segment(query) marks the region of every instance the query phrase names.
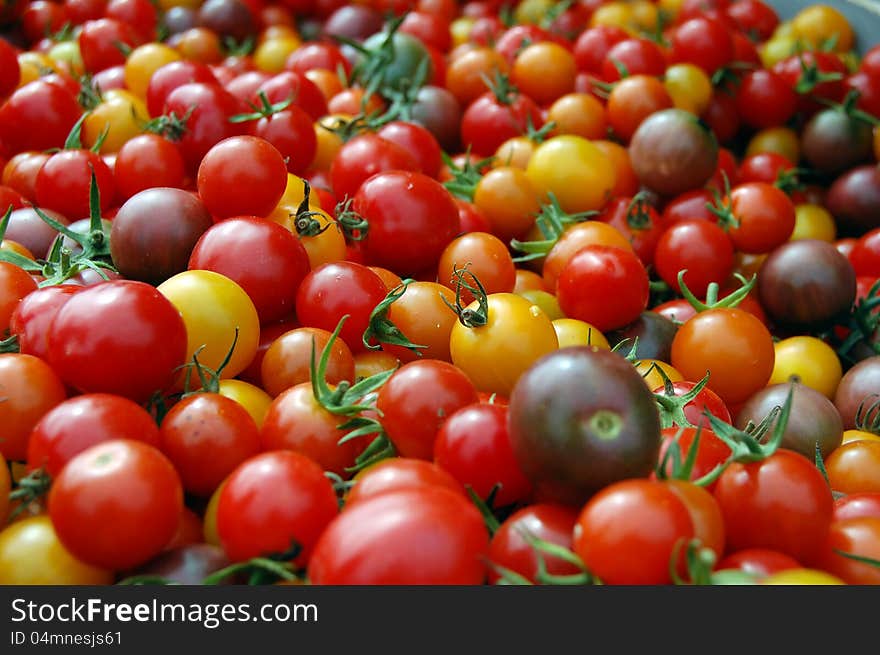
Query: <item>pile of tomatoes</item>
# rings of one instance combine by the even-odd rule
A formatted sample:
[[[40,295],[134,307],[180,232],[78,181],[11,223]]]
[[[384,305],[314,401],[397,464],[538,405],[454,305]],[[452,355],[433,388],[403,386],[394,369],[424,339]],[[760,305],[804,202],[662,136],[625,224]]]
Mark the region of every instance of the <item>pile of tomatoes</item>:
[[[810,5],[786,21],[763,0],[359,0],[13,0],[0,6],[0,578],[4,584],[864,584],[880,582],[880,89],[880,46],[857,42],[847,18],[829,5]]]

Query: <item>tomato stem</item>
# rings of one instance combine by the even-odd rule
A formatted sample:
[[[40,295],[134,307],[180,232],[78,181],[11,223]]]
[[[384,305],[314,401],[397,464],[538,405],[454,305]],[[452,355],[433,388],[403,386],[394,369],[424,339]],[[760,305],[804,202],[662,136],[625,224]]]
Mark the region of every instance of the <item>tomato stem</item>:
[[[445,297],[440,297],[443,301],[458,317],[461,324],[468,328],[478,328],[486,325],[488,321],[488,301],[485,289],[477,276],[469,270],[470,261],[461,269],[454,265],[452,281],[455,285],[455,304],[450,303]],[[479,305],[476,307],[464,306],[461,296],[462,289],[469,291]],[[472,283],[466,281],[466,276],[470,278]]]
[[[11,521],[24,511],[31,503],[45,496],[49,490],[51,485],[51,478],[44,468],[40,467],[19,480],[15,489],[9,493],[8,497],[10,502],[17,502],[18,504],[10,514],[8,520]]]
[[[394,345],[407,348],[421,357],[421,350],[428,347],[424,345],[414,344],[405,335],[387,316],[392,304],[404,295],[408,287],[414,280],[410,279],[405,279],[387,294],[386,298],[376,305],[371,313],[368,326],[363,335],[362,340],[365,347],[372,350],[380,350],[382,344]],[[370,343],[375,339],[376,343]]]
[[[742,286],[732,293],[720,300],[718,299],[719,285],[715,282],[710,283],[707,289],[705,302],[700,301],[687,286],[684,280],[687,269],[683,269],[678,272],[677,279],[682,295],[695,310],[700,313],[713,309],[724,308],[734,308],[745,299],[755,286],[758,275],[754,274],[748,280],[738,272],[735,276]]]

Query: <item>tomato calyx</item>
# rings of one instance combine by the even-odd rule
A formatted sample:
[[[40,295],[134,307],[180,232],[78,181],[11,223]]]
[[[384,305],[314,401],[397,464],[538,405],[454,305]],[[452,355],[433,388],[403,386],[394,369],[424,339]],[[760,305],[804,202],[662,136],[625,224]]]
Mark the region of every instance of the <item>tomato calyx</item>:
[[[51,485],[51,478],[44,468],[41,467],[32,471],[26,476],[18,480],[16,488],[10,492],[8,496],[10,503],[18,503],[10,514],[9,519],[11,521],[24,511],[31,503],[44,497],[48,492]]]
[[[5,353],[16,353],[20,352],[20,347],[18,337],[18,335],[12,335],[7,338],[0,341],[0,354]]]
[[[598,215],[598,211],[588,211],[573,213],[568,213],[563,210],[555,194],[551,192],[547,194],[549,202],[542,205],[536,218],[536,225],[545,238],[541,240],[523,242],[513,238],[510,243],[511,248],[524,254],[513,258],[515,264],[545,257],[556,244],[569,225],[588,220]]]
[[[100,87],[95,83],[93,77],[89,72],[79,78],[80,85],[77,100],[78,104],[86,110],[91,111],[104,101]]]
[[[672,382],[660,366],[655,368],[663,381],[663,391],[654,393],[660,415],[661,429],[673,427],[695,427],[685,416],[684,407],[694,400],[707,385],[710,377],[709,372],[691,389],[681,396],[676,395]]]
[[[838,103],[824,98],[817,98],[817,101],[829,107],[829,110],[843,113],[852,120],[872,127],[876,127],[880,126],[880,119],[868,113],[857,108],[857,104],[861,94],[857,89],[852,89],[845,97],[842,103]]]
[[[854,425],[855,429],[871,433],[880,435],[880,394],[871,394],[859,403],[855,416]],[[872,402],[868,405],[869,400]]]
[[[231,116],[228,120],[231,123],[237,124],[267,118],[288,108],[294,102],[294,95],[291,93],[287,98],[280,102],[273,104],[269,101],[265,91],[260,91],[258,97],[260,101],[259,105],[250,102],[246,103],[253,109],[253,113],[242,113]]]
[[[779,171],[773,185],[785,193],[789,196],[798,191],[804,190],[807,187],[801,178],[808,172],[804,169],[800,168],[791,168],[791,169]]]
[[[317,362],[315,342],[313,337],[310,364],[310,375],[313,394],[317,403],[329,413],[348,419],[335,427],[347,433],[337,441],[341,445],[356,438],[372,435],[376,435],[368,446],[357,458],[354,466],[346,468],[347,472],[354,473],[382,459],[394,456],[396,452],[381,423],[376,419],[361,415],[364,411],[374,411],[381,416],[381,412],[375,407],[376,392],[393,374],[396,369],[381,372],[363,379],[354,384],[345,380],[341,381],[332,389],[326,379],[326,374],[332,347],[349,315],[347,314],[342,317],[325,345]]]
[[[440,297],[443,301],[458,317],[460,323],[467,328],[478,328],[486,325],[488,321],[488,298],[484,287],[476,275],[469,270],[470,262],[460,269],[454,265],[452,281],[455,285],[455,301],[454,305],[444,297]],[[478,304],[474,309],[463,304],[461,296],[462,289],[470,292]],[[466,281],[469,276],[471,282]]]
[[[53,241],[51,249],[45,260],[40,259],[35,261],[9,250],[0,250],[0,261],[7,261],[29,272],[42,275],[44,279],[39,283],[39,287],[58,285],[86,269],[92,269],[104,279],[109,279],[104,270],[116,272],[115,267],[110,263],[109,230],[100,215],[100,194],[94,172],[92,170],[90,188],[90,219],[89,230],[84,234],[76,232],[45,214],[37,206],[33,208],[38,217],[61,235]],[[12,210],[11,205],[0,221],[0,241],[7,230]],[[79,252],[75,253],[65,245],[63,237],[67,237],[83,249]]]
[[[236,326],[231,345],[224,358],[218,366],[216,370],[206,366],[198,360],[198,354],[206,347],[203,345],[196,349],[192,356],[192,361],[182,365],[177,369],[187,371],[184,383],[184,390],[180,395],[180,399],[199,393],[219,393],[219,386],[222,372],[230,362],[239,338],[239,330]],[[197,389],[191,387],[193,370],[198,377],[200,385]]]
[[[175,142],[180,141],[187,131],[187,123],[197,106],[191,105],[184,115],[180,117],[173,111],[166,115],[162,115],[144,123],[142,126],[144,132],[156,134],[170,141]]]
[[[794,391],[794,385],[789,390],[783,406],[775,406],[761,422],[756,426],[750,422],[745,430],[740,430],[722,421],[707,411],[703,413],[707,418],[715,435],[731,449],[731,455],[721,466],[725,467],[733,462],[746,463],[763,461],[773,455],[779,449],[790,415]],[[774,420],[776,421],[769,438],[762,444],[762,440],[767,433]]]
[[[382,344],[394,345],[407,348],[421,357],[420,350],[428,347],[413,343],[405,335],[387,316],[392,304],[405,294],[407,287],[415,280],[407,278],[388,293],[385,299],[375,306],[369,318],[369,324],[363,335],[362,340],[365,347],[372,350],[379,350]]]
[[[599,580],[589,572],[581,559],[573,552],[557,544],[540,539],[523,527],[519,532],[522,539],[534,550],[537,561],[536,583],[540,585],[570,586],[602,584]],[[486,562],[500,577],[495,585],[533,585],[531,581],[515,571],[491,561]],[[582,572],[566,575],[555,575],[548,572],[546,562],[546,556],[554,557],[573,565]]]
[[[865,297],[857,301],[852,308],[845,327],[849,331],[845,339],[837,348],[837,354],[845,361],[853,362],[852,351],[858,344],[864,344],[876,354],[880,356],[880,343],[877,339],[877,334],[880,329],[880,290],[880,278],[871,287]]]
[[[758,276],[754,274],[748,279],[738,273],[734,275],[743,286],[723,298],[718,300],[718,295],[720,287],[715,281],[708,285],[705,302],[699,300],[687,286],[683,279],[688,269],[681,269],[678,274],[677,278],[682,295],[698,313],[720,308],[735,308],[745,299],[755,286]]]
[[[519,96],[519,90],[511,81],[509,76],[497,70],[496,69],[491,77],[481,73],[481,78],[498,103],[503,106],[511,106]]]
[[[234,576],[247,576],[247,586],[271,584],[280,580],[291,581],[300,581],[304,579],[304,571],[295,566],[292,562],[302,551],[301,545],[294,540],[287,552],[266,555],[233,564],[210,574],[202,580],[202,585],[218,585]]]
[[[463,165],[458,166],[446,152],[441,152],[441,157],[451,176],[450,180],[446,181],[443,185],[453,196],[469,202],[473,201],[476,188],[482,177],[482,170],[493,162],[495,157],[491,156],[475,162],[470,161],[470,146],[465,154]]]
[[[71,129],[64,143],[62,150],[82,150],[83,146],[81,138],[82,125],[91,113],[87,111],[78,119]],[[99,153],[101,148],[109,133],[110,126],[107,125],[89,151],[96,154]]]
[[[674,547],[669,566],[670,576],[674,584],[699,586],[737,584],[756,584],[755,576],[746,572],[732,569],[717,571],[713,570],[717,560],[717,555],[712,549],[704,547],[699,539],[692,539],[687,542],[684,555],[687,572],[687,581],[678,574],[678,564],[680,560],[683,540],[679,540]]]
[[[820,85],[824,83],[839,81],[843,79],[843,75],[838,72],[825,72],[821,70],[816,61],[807,64],[803,56],[803,53],[799,53],[798,58],[801,71],[797,81],[794,87],[795,92],[801,95],[809,95]]]
[[[227,57],[244,57],[252,54],[256,46],[256,41],[253,35],[249,35],[239,41],[230,35],[223,38],[222,43],[223,48]]]
[[[632,230],[639,231],[648,230],[653,227],[653,221],[648,210],[650,206],[647,194],[643,191],[639,191],[632,199],[626,210],[626,223]]]
[[[733,95],[742,82],[742,73],[756,69],[752,63],[745,61],[733,61],[719,68],[713,73],[710,79],[712,86],[729,95]]]
[[[690,482],[696,486],[705,487],[715,482],[730,462],[718,463],[712,470],[695,480],[691,480],[691,476],[698,454],[700,442],[704,428],[701,424],[696,429],[695,433],[684,460],[681,459],[681,449],[678,442],[684,430],[680,429],[672,441],[655,469],[655,474],[658,480],[681,480]]]
[[[367,236],[369,229],[369,222],[360,214],[351,208],[353,198],[346,198],[337,204],[334,210],[337,223],[340,226],[347,241],[352,242],[356,242],[363,241]]]

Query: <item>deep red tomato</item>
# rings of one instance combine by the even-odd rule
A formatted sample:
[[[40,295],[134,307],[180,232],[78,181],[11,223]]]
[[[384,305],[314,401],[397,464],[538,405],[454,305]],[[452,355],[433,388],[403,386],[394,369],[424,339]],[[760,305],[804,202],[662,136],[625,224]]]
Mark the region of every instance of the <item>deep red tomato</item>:
[[[115,186],[113,172],[98,154],[82,149],[72,149],[59,152],[51,156],[42,167],[37,175],[35,187],[37,205],[57,211],[72,221],[88,217],[90,209],[90,190],[92,174],[94,174],[100,196],[100,211],[105,211],[115,204]]]
[[[298,288],[309,270],[308,255],[300,240],[288,230],[276,223],[256,217],[240,216],[217,223],[206,231],[193,248],[189,261],[189,269],[210,270],[224,275],[240,285],[254,303],[261,323],[276,321],[292,314]]]
[[[675,290],[679,290],[678,272],[685,269],[684,281],[691,292],[699,298],[705,297],[708,286],[711,282],[724,283],[733,270],[734,262],[734,248],[730,239],[723,229],[711,222],[700,219],[685,219],[674,223],[668,227],[660,238],[655,253],[655,266],[660,277]]]
[[[15,308],[12,314],[9,325],[10,333],[18,337],[19,352],[36,356],[44,360],[48,359],[48,331],[57,311],[82,287],[70,284],[39,288],[25,297]]]
[[[668,225],[684,220],[699,219],[713,222],[717,219],[708,208],[714,198],[710,190],[696,189],[682,194],[670,200],[665,206],[662,213],[663,222]]]
[[[807,566],[816,564],[824,546],[833,511],[833,500],[827,483],[812,461],[793,451],[781,449],[763,461],[744,464],[734,463],[722,473],[715,488],[714,494],[721,508],[727,530],[728,548],[732,551],[748,548],[770,548],[788,555]]]
[[[295,561],[306,565],[318,538],[338,512],[338,505],[332,485],[319,465],[304,455],[290,451],[282,450],[265,452],[246,460],[233,471],[222,485],[217,506],[217,528],[222,545],[228,557],[234,561],[242,561],[258,556],[287,553],[296,545],[300,549]]]
[[[604,57],[600,71],[602,79],[608,82],[613,82],[632,75],[661,76],[666,68],[666,58],[660,47],[654,42],[646,38],[636,37],[624,39],[612,45]]]
[[[0,261],[0,338],[11,328],[12,317],[23,299],[37,290],[37,284],[30,274],[12,263]]]
[[[687,62],[697,65],[709,75],[731,62],[734,57],[734,47],[732,37],[727,28],[720,22],[709,17],[701,16],[685,21],[674,28],[672,33],[671,52],[671,63]]]
[[[464,485],[470,486],[480,498],[487,499],[496,485],[500,485],[494,497],[494,505],[503,507],[526,500],[533,486],[522,472],[512,451],[507,426],[508,407],[504,405],[479,403],[464,407],[454,412],[441,426],[434,443],[434,459],[437,464],[450,473]]]
[[[184,488],[189,493],[203,497],[209,497],[226,477],[242,462],[260,452],[261,448],[258,429],[247,410],[237,402],[217,393],[200,392],[184,398],[175,404],[163,419],[159,430],[160,448],[177,470]]]
[[[353,198],[363,182],[377,173],[394,170],[411,171],[418,171],[420,167],[417,158],[403,146],[374,134],[362,134],[351,139],[342,146],[332,162],[330,169],[330,179],[333,191],[338,198]]]
[[[600,218],[616,228],[626,236],[632,245],[634,251],[645,266],[650,266],[653,262],[657,244],[666,226],[655,208],[646,202],[641,202],[637,199],[624,196],[612,200],[603,212]]]
[[[670,565],[676,546],[683,547],[694,535],[694,525],[687,506],[670,486],[660,482],[638,479],[620,481],[604,488],[591,498],[581,511],[574,532],[573,547],[587,568],[605,584],[668,584],[671,580]]]
[[[301,176],[313,162],[317,149],[317,140],[311,116],[304,109],[292,104],[286,108],[249,123],[250,134],[265,140],[274,146],[280,153],[286,162],[288,172]]]
[[[446,471],[434,463],[419,459],[402,457],[394,457],[382,460],[364,469],[353,478],[354,485],[350,489],[345,498],[345,506],[349,507],[353,504],[382,494],[406,489],[439,486],[461,494],[465,493],[461,483]]]
[[[730,237],[737,249],[743,253],[758,254],[767,253],[788,240],[795,228],[795,208],[790,198],[779,188],[763,182],[752,182],[739,185],[733,189],[730,195],[730,211],[736,222],[729,232]]]
[[[366,266],[348,261],[323,264],[309,272],[298,287],[295,304],[297,317],[301,325],[320,328],[333,332],[344,315],[349,316],[340,332],[340,336],[354,353],[363,352],[367,349],[363,342],[363,336],[368,326],[372,310],[387,296],[387,290],[380,277]]]
[[[398,144],[415,156],[421,172],[436,179],[443,164],[440,145],[434,135],[425,127],[415,122],[403,121],[392,121],[381,127],[377,132],[378,136]]]
[[[15,49],[7,40],[0,39],[0,98],[5,98],[16,89],[20,81],[20,68]],[[48,5],[51,3],[43,3]]]
[[[466,148],[470,147],[472,154],[480,156],[493,155],[500,145],[509,139],[526,133],[530,122],[535,130],[543,126],[544,121],[539,107],[529,96],[508,89],[500,88],[495,91],[488,91],[477,98],[465,109],[461,119],[461,143]]]
[[[260,105],[259,93],[264,93],[271,104],[275,104],[289,99],[295,105],[306,111],[313,120],[317,120],[328,113],[327,101],[319,87],[303,74],[288,70],[275,75],[261,85],[249,100],[252,104]]]
[[[854,556],[868,558],[875,561],[880,561],[880,518],[868,517],[859,517],[831,523],[824,551],[821,568],[853,585],[880,585],[880,568],[868,563],[856,561],[839,553],[846,553]]]
[[[58,537],[70,553],[84,562],[113,571],[124,571],[144,563],[160,553],[176,534],[183,509],[183,493],[179,477],[168,459],[157,449],[141,442],[121,439],[98,444],[85,450],[70,460],[52,484],[48,499],[49,514]]]
[[[209,66],[205,63],[188,60],[180,60],[165,64],[156,70],[150,78],[146,94],[147,108],[150,116],[157,117],[163,113],[166,100],[172,91],[185,84],[194,83],[200,83],[217,84],[217,79]],[[177,117],[182,118],[183,114]]]
[[[360,501],[344,511],[328,526],[317,543],[307,572],[311,584],[350,585],[409,584],[438,585],[442,584],[475,585],[484,583],[486,575],[485,558],[488,550],[489,538],[479,512],[473,504],[461,495],[440,487],[423,487],[389,492]]]
[[[848,257],[850,262],[855,270],[857,276],[880,278],[880,227],[879,227],[861,236],[856,242]]]
[[[117,439],[140,441],[155,447],[159,447],[159,431],[154,419],[146,410],[132,401],[117,395],[96,393],[77,396],[64,401],[45,414],[35,426],[28,439],[27,458],[28,469],[32,470],[43,467],[52,478],[56,477],[70,460],[81,452],[96,444]]]
[[[478,402],[477,391],[470,379],[457,367],[447,362],[426,359],[407,363],[395,372],[378,392],[377,407],[382,417],[381,422],[394,446],[402,456],[429,460],[434,457],[435,440],[440,429],[450,415],[461,408]]]
[[[543,503],[530,505],[519,510],[506,519],[497,530],[491,539],[489,553],[490,568],[489,573],[489,581],[494,584],[501,576],[492,564],[502,567],[521,575],[536,585],[539,568],[539,558],[543,558],[547,574],[561,576],[578,574],[580,570],[572,563],[536,550],[527,539],[534,538],[571,550],[572,544],[572,536],[578,517],[577,511],[567,506]]]
[[[743,122],[754,128],[765,128],[783,125],[794,113],[797,107],[798,97],[782,76],[770,70],[758,69],[746,74],[738,87],[736,99],[738,112]]]
[[[620,328],[634,321],[647,306],[649,293],[649,279],[645,267],[634,253],[617,247],[596,245],[586,247],[576,252],[560,272],[556,291],[560,307],[566,316],[587,322],[603,332]]]
[[[78,37],[79,48],[85,70],[91,73],[95,73],[116,65],[124,64],[126,60],[125,48],[131,49],[139,44],[140,39],[132,27],[126,23],[114,18],[101,18],[95,21],[90,20],[83,25]]]
[[[411,275],[435,267],[446,247],[460,231],[458,209],[451,194],[438,182],[422,173],[402,171],[388,171],[373,176],[361,185],[354,197],[352,209],[370,224],[363,245],[367,264],[386,268],[400,275]]]
[[[597,25],[582,32],[575,41],[573,47],[573,53],[579,70],[597,74],[601,72],[603,62],[608,51],[615,44],[627,38],[629,34],[619,27],[608,25]]]
[[[795,170],[795,165],[781,154],[773,152],[764,152],[745,157],[740,164],[737,171],[737,182],[741,184],[753,182],[762,182],[768,184],[775,184],[785,172]]]
[[[49,329],[48,348],[50,363],[65,382],[82,392],[103,392],[114,393],[139,401],[146,401],[155,392],[165,389],[172,383],[177,367],[184,363],[187,350],[186,328],[178,310],[155,288],[145,283],[127,280],[117,280],[97,284],[74,294],[58,311]]]
[[[72,127],[81,115],[81,109],[74,95],[65,87],[41,79],[28,83],[14,91],[10,97],[0,106],[0,139],[13,154],[31,150],[39,151],[62,147]]]
[[[155,134],[143,134],[134,137],[126,142],[117,153],[114,168],[114,180],[120,201],[126,200],[139,192],[152,187],[162,187],[183,188],[185,174],[183,158],[176,146],[166,139]]]

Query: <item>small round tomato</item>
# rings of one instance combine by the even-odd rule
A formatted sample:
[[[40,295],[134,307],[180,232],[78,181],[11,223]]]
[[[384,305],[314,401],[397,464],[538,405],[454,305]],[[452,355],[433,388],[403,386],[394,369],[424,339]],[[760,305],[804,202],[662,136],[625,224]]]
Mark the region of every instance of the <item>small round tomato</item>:
[[[470,487],[479,498],[488,499],[497,485],[497,492],[492,497],[494,505],[504,507],[525,500],[531,491],[531,483],[523,474],[511,448],[507,425],[508,406],[485,403],[479,403],[457,409],[441,426],[434,443],[434,461],[464,485]]]
[[[259,339],[259,319],[254,304],[240,286],[225,276],[211,271],[191,270],[176,275],[162,283],[158,289],[179,311],[186,326],[187,341],[186,362],[191,361],[194,354],[198,353],[199,363],[215,371],[232,350],[231,358],[220,375],[225,378],[234,377],[247,366],[255,354]]]
[[[663,280],[673,288],[679,290],[678,273],[684,269],[684,282],[694,295],[700,298],[705,297],[709,283],[724,283],[732,272],[734,265],[734,248],[729,237],[718,225],[701,219],[685,219],[674,223],[665,230],[658,241],[654,256],[657,272]]]
[[[306,564],[318,538],[338,512],[338,505],[332,485],[315,462],[304,455],[290,451],[282,450],[266,452],[248,459],[237,467],[223,483],[218,497],[216,524],[220,540],[227,555],[232,561],[243,561],[253,557],[290,552],[294,547],[298,547],[296,562]]]
[[[633,252],[609,246],[588,246],[575,254],[560,272],[557,282],[557,295],[560,307],[567,317],[578,319],[594,325],[602,332],[620,328],[634,321],[647,306],[649,293],[648,273],[639,259]]]
[[[183,507],[183,492],[179,478],[171,463],[159,450],[142,442],[127,440],[111,440],[88,448],[70,460],[52,484],[49,496],[49,515],[61,541],[73,555],[92,565],[116,571],[130,569],[147,561],[163,550],[177,531]]]
[[[159,447],[159,432],[153,417],[143,408],[127,398],[111,394],[94,393],[79,395],[64,401],[46,413],[34,427],[28,440],[27,463],[29,471],[43,467],[51,477],[56,477],[71,459],[84,450],[96,444],[115,439],[128,439],[143,442],[155,447]]]
[[[485,322],[481,325],[468,326],[460,321],[453,326],[450,337],[450,350],[452,361],[466,373],[478,390],[497,393],[508,397],[519,378],[536,360],[558,348],[558,341],[551,320],[544,311],[521,296],[510,293],[490,294],[486,300]],[[466,309],[473,312],[480,308],[480,301],[474,301]]]
[[[444,361],[451,361],[449,347],[451,330],[457,319],[456,315],[449,307],[454,304],[454,292],[439,283],[424,281],[416,281],[408,284],[399,298],[392,303],[387,315],[388,320],[398,328],[409,341],[421,347],[416,352],[406,347],[383,342],[381,346],[383,350],[404,363],[418,359],[436,359]]]
[[[671,362],[688,380],[701,379],[709,372],[708,386],[728,404],[737,404],[746,400],[754,393],[766,385],[772,373],[775,360],[775,354],[772,337],[763,323],[753,315],[743,310],[726,308],[717,308],[700,313],[688,320],[679,328],[672,342]]]
[[[822,569],[844,580],[847,584],[866,585],[880,584],[880,568],[845,556],[840,553],[880,561],[880,518],[868,517],[860,517],[833,522],[829,530],[824,557],[822,564]]]
[[[378,495],[405,489],[437,486],[446,488],[457,493],[464,494],[464,489],[454,477],[435,463],[420,459],[399,457],[385,459],[366,467],[352,479],[353,485],[345,496],[345,507],[351,507],[354,503],[374,497]]]
[[[856,440],[840,446],[832,452],[825,462],[829,481],[833,490],[845,493],[871,493],[880,492],[880,442],[869,440]]]
[[[774,550],[759,548],[747,548],[730,553],[716,564],[716,570],[737,569],[753,575],[760,580],[781,571],[800,568],[801,564],[790,556]]]
[[[615,183],[614,170],[608,158],[599,148],[583,137],[572,135],[561,135],[549,139],[537,147],[529,162],[526,172],[540,194],[545,197],[552,193],[564,211],[571,213],[596,210],[604,204]]]
[[[217,393],[202,393],[188,396],[177,402],[163,418],[159,432],[160,442],[159,447],[172,463],[179,474],[184,488],[187,492],[198,496],[209,497],[231,471],[242,462],[261,451],[257,427],[247,410],[236,402]]]
[[[488,535],[479,512],[471,502],[460,494],[437,486],[390,491],[358,502],[341,513],[322,534],[316,545],[306,573],[313,584],[341,585],[362,584],[372,585],[387,584],[444,584],[475,585],[484,583],[486,575],[485,557],[489,546]]]
[[[615,483],[604,488],[589,500],[581,512],[574,530],[573,548],[588,569],[606,584],[668,584],[670,580],[670,562],[677,546],[681,547],[694,536],[694,526],[686,504],[667,484],[647,480],[633,479]]]
[[[478,401],[477,390],[462,370],[452,364],[436,360],[418,360],[406,364],[396,371],[379,390],[376,406],[382,417],[381,422],[394,446],[402,456],[431,460],[434,455],[434,446],[438,431],[452,412]]]
[[[319,328],[307,327],[299,327],[287,331],[276,337],[268,347],[262,359],[260,380],[264,389],[273,397],[300,383],[310,381],[310,365],[313,360],[317,362],[331,338],[331,332]],[[343,380],[351,382],[355,379],[354,359],[351,350],[342,339],[335,339],[331,347],[325,372],[325,379],[330,384],[337,384]]]
[[[522,236],[535,224],[535,216],[540,210],[539,194],[533,182],[523,169],[507,165],[503,165],[494,168],[483,175],[477,183],[474,192],[474,204],[485,216],[489,223],[492,234],[505,241]]]
[[[819,338],[803,335],[784,339],[774,344],[775,354],[774,367],[768,385],[777,384],[789,381],[794,378],[803,384],[818,391],[832,400],[842,377],[842,365],[833,348]]]
[[[96,567],[85,563],[70,553],[60,540],[48,516],[44,515],[26,518],[8,526],[0,534],[0,585],[103,585],[112,584],[114,577],[112,571]]]
[[[541,105],[549,104],[566,94],[574,90],[575,77],[577,72],[575,58],[571,51],[565,47],[552,41],[530,43],[520,50],[514,60],[512,70],[512,82],[525,94]]]

